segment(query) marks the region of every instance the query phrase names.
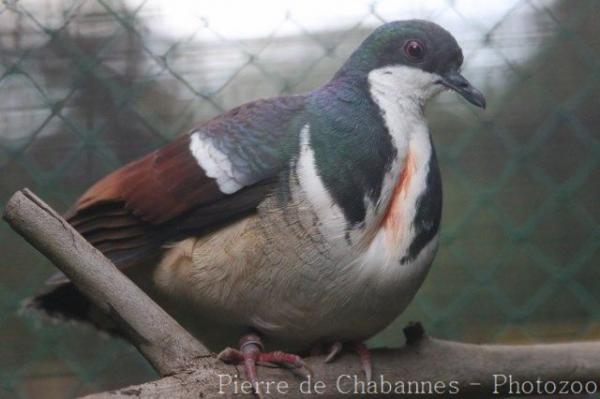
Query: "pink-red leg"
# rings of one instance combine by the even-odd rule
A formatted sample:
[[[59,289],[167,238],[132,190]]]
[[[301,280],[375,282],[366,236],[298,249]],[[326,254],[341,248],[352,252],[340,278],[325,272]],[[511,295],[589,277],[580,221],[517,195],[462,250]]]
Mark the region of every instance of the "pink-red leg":
[[[358,355],[360,360],[361,366],[365,374],[367,382],[370,382],[372,379],[372,364],[370,352],[366,345],[361,342],[353,344],[354,349]]]
[[[308,371],[309,375],[312,374],[310,368],[306,365],[301,357],[297,355],[280,351],[268,352],[263,352],[264,347],[260,338],[255,334],[249,334],[244,336],[240,340],[240,349],[227,348],[218,355],[219,359],[227,363],[234,364],[238,364],[243,363],[246,377],[252,384],[256,393],[258,393],[258,380],[256,368],[256,363],[261,362],[276,363],[290,366],[296,368],[304,368]]]

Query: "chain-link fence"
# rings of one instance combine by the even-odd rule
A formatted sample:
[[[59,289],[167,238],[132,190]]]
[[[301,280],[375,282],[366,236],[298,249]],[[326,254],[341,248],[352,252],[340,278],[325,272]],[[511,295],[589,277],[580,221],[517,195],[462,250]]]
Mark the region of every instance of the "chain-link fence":
[[[421,319],[432,335],[472,341],[543,341],[600,337],[599,175],[600,83],[600,2],[593,0],[475,2],[467,1],[356,1],[345,15],[342,3],[311,1],[313,12],[293,6],[267,21],[257,17],[275,14],[268,7],[281,7],[278,1],[228,3],[231,20],[215,17],[214,6],[197,6],[189,14],[178,1],[50,0],[4,0],[0,6],[0,203],[5,203],[11,193],[26,185],[58,209],[64,211],[87,186],[111,170],[155,148],[197,123],[243,102],[260,97],[306,91],[324,83],[372,28],[385,21],[418,17],[440,22],[455,34],[465,51],[465,75],[486,93],[490,105],[484,114],[463,104],[457,96],[446,94],[429,107],[428,115],[441,162],[445,193],[442,245],[429,277],[409,310],[396,323],[373,340],[373,344],[401,345],[400,327],[408,320]],[[69,397],[146,380],[154,374],[132,348],[84,328],[46,322],[34,316],[17,314],[20,302],[40,289],[54,268],[5,225],[0,225],[0,397]],[[236,37],[237,29],[256,29]]]

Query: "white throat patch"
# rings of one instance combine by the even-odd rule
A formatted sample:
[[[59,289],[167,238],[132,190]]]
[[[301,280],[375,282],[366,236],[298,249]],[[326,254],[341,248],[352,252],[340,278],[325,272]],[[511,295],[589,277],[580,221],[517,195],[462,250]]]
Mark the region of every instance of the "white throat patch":
[[[444,87],[436,83],[441,78],[437,75],[417,68],[400,65],[395,66],[389,66],[376,69],[370,72],[368,76],[368,80],[373,95],[395,98],[401,102],[406,102],[411,101],[418,105],[423,106],[427,100],[443,91]]]

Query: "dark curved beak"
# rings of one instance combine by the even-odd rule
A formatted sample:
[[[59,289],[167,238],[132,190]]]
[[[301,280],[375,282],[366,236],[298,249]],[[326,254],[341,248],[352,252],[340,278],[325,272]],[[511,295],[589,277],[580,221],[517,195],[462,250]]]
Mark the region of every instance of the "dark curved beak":
[[[484,95],[477,89],[471,85],[469,81],[462,76],[458,71],[450,71],[444,75],[438,83],[439,83],[457,92],[458,93],[469,102],[481,108],[486,109],[486,101]]]

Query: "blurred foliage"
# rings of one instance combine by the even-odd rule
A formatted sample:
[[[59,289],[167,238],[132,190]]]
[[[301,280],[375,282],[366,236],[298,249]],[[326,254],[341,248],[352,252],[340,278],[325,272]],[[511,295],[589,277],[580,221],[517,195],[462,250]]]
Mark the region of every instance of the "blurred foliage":
[[[401,328],[407,320],[422,320],[431,335],[473,341],[543,341],[599,338],[600,334],[599,175],[600,85],[600,2],[594,0],[564,1],[517,1],[501,19],[487,24],[462,16],[467,34],[459,39],[466,51],[466,74],[487,94],[489,105],[485,114],[474,110],[447,94],[429,107],[428,115],[441,162],[445,190],[442,244],[431,273],[410,309],[396,322],[373,340],[373,344],[401,345]],[[325,82],[376,23],[415,15],[381,15],[375,2],[358,24],[335,30],[311,32],[290,14],[281,23],[294,25],[298,34],[268,36],[260,39],[230,40],[213,31],[208,22],[198,28],[213,34],[213,40],[159,37],[151,31],[144,1],[135,7],[116,1],[32,1],[0,4],[0,203],[4,204],[14,191],[27,185],[59,210],[65,210],[87,186],[111,170],[155,148],[197,123],[236,105],[255,98],[309,90]],[[69,397],[139,382],[155,375],[133,348],[84,328],[46,322],[35,316],[18,314],[19,304],[41,288],[54,268],[2,223],[0,227],[0,397],[41,398]],[[448,1],[438,13],[453,12],[453,1]]]

